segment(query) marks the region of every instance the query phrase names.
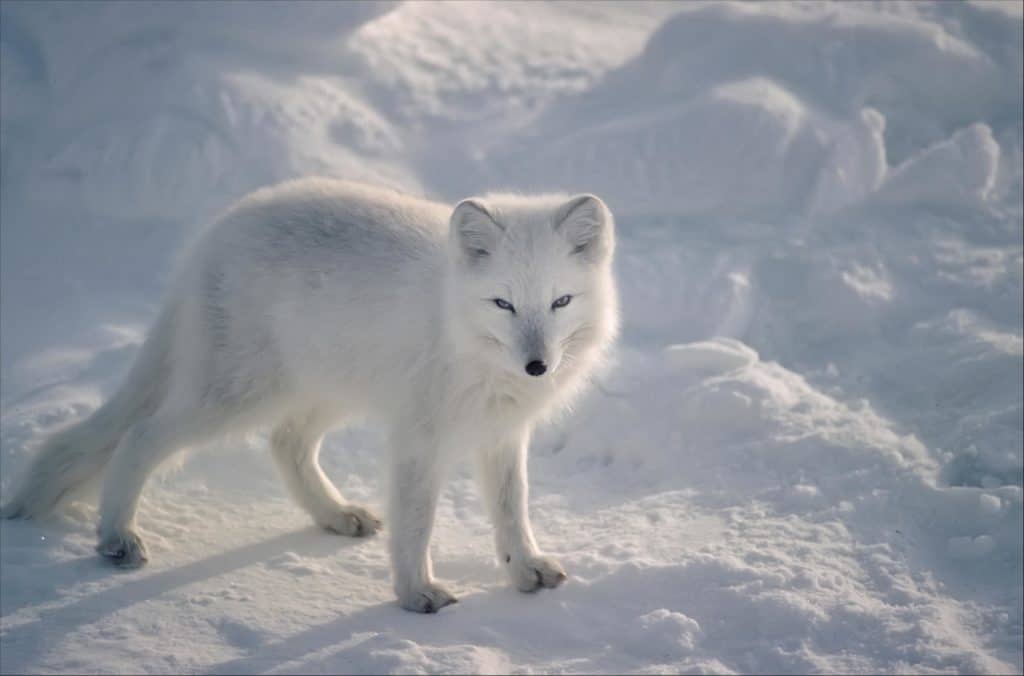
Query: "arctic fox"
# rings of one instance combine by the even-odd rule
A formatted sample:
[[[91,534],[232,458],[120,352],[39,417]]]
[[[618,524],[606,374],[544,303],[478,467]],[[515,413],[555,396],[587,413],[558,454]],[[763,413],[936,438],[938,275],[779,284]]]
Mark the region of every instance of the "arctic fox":
[[[321,440],[329,429],[365,416],[379,421],[389,430],[389,525],[394,588],[402,608],[430,614],[457,600],[433,575],[428,546],[437,501],[449,466],[465,454],[475,456],[482,495],[495,525],[498,559],[520,591],[557,587],[567,576],[558,561],[541,553],[532,532],[527,509],[527,450],[533,424],[565,407],[614,340],[618,322],[617,299],[611,264],[615,240],[612,214],[596,196],[493,194],[448,206],[369,186],[326,179],[302,179],[262,189],[242,199],[202,235],[179,269],[167,299],[122,388],[92,416],[56,434],[43,445],[2,516],[30,518],[51,511],[67,494],[104,468],[97,551],[121,566],[140,566],[148,555],[134,523],[143,483],[157,465],[182,448],[272,421],[271,450],[289,491],[319,526],[338,534],[363,537],[381,529],[381,521],[368,510],[346,501],[317,463]]]

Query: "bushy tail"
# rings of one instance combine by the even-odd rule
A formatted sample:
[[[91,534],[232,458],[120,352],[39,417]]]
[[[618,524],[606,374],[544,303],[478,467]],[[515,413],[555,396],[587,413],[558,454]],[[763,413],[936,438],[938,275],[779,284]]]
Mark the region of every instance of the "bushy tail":
[[[14,496],[0,510],[0,518],[32,518],[47,514],[102,471],[125,431],[136,422],[152,414],[163,400],[170,371],[170,342],[172,337],[173,311],[166,307],[147,338],[124,384],[112,398],[88,417],[56,433],[44,442],[22,477]]]

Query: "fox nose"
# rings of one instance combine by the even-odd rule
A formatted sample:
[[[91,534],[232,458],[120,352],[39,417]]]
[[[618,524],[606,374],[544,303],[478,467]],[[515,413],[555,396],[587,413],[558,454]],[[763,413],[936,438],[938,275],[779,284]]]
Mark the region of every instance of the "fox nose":
[[[545,373],[547,369],[546,364],[540,360],[533,360],[526,364],[525,369],[528,374],[532,376],[539,376]]]

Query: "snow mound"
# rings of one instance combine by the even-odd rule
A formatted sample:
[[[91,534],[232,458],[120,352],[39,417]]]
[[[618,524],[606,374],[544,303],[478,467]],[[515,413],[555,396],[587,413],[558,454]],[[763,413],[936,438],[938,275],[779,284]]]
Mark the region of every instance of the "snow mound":
[[[948,139],[927,148],[909,158],[890,172],[874,200],[884,204],[922,204],[942,206],[976,206],[985,202],[993,192],[1000,155],[1000,147],[993,137],[991,129],[986,124],[978,123],[957,132]]]
[[[770,72],[773,80],[812,105],[845,118],[858,114],[865,107],[877,108],[897,135],[936,134],[934,124],[948,133],[998,110],[1020,111],[1022,84],[1007,77],[1011,68],[1020,68],[1011,51],[989,54],[985,47],[999,41],[973,41],[968,27],[1012,39],[1013,23],[973,7],[929,7],[934,15],[950,14],[951,21],[924,21],[910,13],[876,13],[853,6],[797,6],[781,4],[717,3],[690,7],[666,21],[651,38],[642,54],[563,111],[551,123],[572,125],[571,120],[619,116],[624,110],[688,100],[724,83],[746,80]]]
[[[985,124],[999,123],[1001,131],[1020,114],[1020,89],[1021,67],[1020,60],[986,53],[947,26],[907,16],[881,15],[852,8],[718,3],[681,10],[652,36],[643,53],[592,88],[551,109],[526,130],[492,149],[486,160],[498,166],[487,177],[533,188],[543,185],[600,191],[613,204],[642,205],[645,212],[768,218],[784,213],[808,216],[831,213],[862,203],[885,182],[884,200],[918,204],[943,199],[974,204],[989,197],[996,179],[999,145]],[[996,30],[985,11],[962,7],[954,11],[957,29]],[[888,182],[887,158],[900,160]]]
[[[744,479],[748,490],[778,491],[780,486],[804,485],[803,476],[815,476],[818,487],[794,488],[797,501],[813,497],[822,504],[836,504],[858,492],[868,493],[885,486],[900,492],[925,490],[934,485],[939,466],[916,437],[900,434],[864,400],[846,405],[821,392],[802,377],[775,363],[759,361],[757,353],[736,339],[720,339],[668,346],[660,359],[633,354],[624,355],[618,371],[598,399],[582,409],[571,433],[558,442],[556,457],[567,472],[600,472],[611,465],[621,469],[611,476],[616,482],[653,487],[729,484],[732,480],[720,474],[723,467],[739,468],[750,464],[758,470]],[[614,407],[616,415],[610,418],[604,408]]]
[[[835,210],[861,199],[880,183],[885,173],[885,155],[882,140],[883,118],[870,108],[847,124],[812,108],[773,81],[757,77],[716,87],[686,104],[664,106],[654,112],[631,115],[515,151],[511,158],[498,158],[515,184],[588,185],[613,201],[642,204],[645,210],[660,212],[740,214],[804,210]]]
[[[473,137],[471,123],[507,124],[536,110],[559,95],[584,90],[610,68],[616,67],[640,51],[649,33],[655,28],[659,17],[674,11],[660,3],[598,4],[581,13],[556,3],[539,5],[526,12],[512,4],[472,1],[456,5],[407,3],[359,27],[347,45],[366,81],[371,83],[376,96],[400,119],[410,124],[429,126],[434,132],[457,128]],[[575,30],[565,31],[566,23],[571,21]],[[511,25],[518,26],[516,31],[506,30]]]
[[[671,368],[691,374],[712,375],[748,367],[759,360],[756,352],[739,341],[726,338],[716,340],[668,346],[664,351],[667,361]]]

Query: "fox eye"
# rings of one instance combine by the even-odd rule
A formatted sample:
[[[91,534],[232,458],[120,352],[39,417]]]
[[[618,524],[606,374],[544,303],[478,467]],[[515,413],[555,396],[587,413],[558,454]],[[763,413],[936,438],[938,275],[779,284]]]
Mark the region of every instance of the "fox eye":
[[[493,301],[496,306],[502,309],[510,312],[515,313],[515,309],[513,305],[507,301],[501,298],[494,298]]]
[[[553,310],[564,307],[568,305],[572,299],[572,295],[563,295],[555,300],[551,305],[551,309]]]

